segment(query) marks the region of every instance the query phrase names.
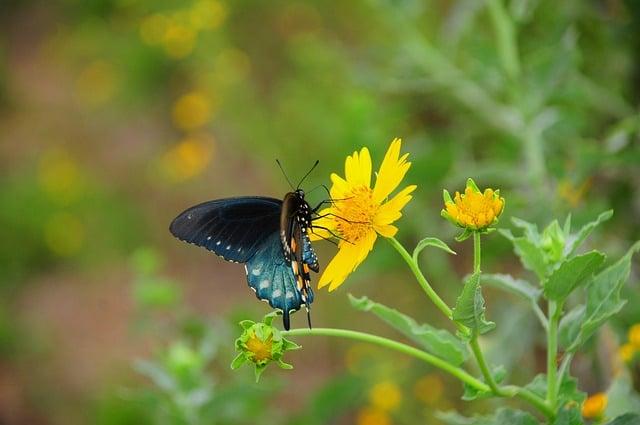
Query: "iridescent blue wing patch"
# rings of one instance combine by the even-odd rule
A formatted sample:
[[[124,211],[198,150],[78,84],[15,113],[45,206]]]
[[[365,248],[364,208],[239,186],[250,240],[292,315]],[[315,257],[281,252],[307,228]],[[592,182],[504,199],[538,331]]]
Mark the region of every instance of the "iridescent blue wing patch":
[[[301,295],[296,285],[296,277],[289,262],[285,259],[279,232],[275,232],[257,248],[255,253],[245,265],[249,285],[255,292],[258,298],[268,302],[271,307],[282,311],[285,330],[289,329],[290,323],[289,317],[292,312],[299,310],[303,303]],[[312,302],[312,295],[308,302]]]
[[[228,261],[244,263],[249,260],[272,234],[279,231],[279,224],[282,201],[277,199],[264,197],[237,197],[206,202],[189,208],[174,219],[170,226],[170,232],[180,240],[206,248]]]

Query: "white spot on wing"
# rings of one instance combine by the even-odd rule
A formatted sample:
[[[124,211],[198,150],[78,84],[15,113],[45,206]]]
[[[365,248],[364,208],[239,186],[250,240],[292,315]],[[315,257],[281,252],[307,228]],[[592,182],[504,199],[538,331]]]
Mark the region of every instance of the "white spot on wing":
[[[226,250],[230,250],[231,249],[231,245],[227,245]]]
[[[252,275],[257,276],[259,276],[261,273],[261,265],[260,265],[253,269],[252,270]]]
[[[282,294],[281,290],[277,289],[272,293],[272,295],[275,299],[276,298],[281,296]]]
[[[294,296],[293,292],[289,291],[287,291],[286,294],[286,298],[289,299],[293,298]]]
[[[265,289],[269,287],[270,285],[270,281],[267,279],[265,279],[260,282],[259,287],[261,289]]]

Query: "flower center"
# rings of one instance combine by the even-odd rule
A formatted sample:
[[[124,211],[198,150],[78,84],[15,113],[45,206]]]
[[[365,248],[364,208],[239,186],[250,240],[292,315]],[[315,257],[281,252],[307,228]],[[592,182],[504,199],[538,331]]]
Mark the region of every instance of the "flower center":
[[[254,335],[246,342],[247,349],[253,354],[253,358],[254,362],[258,362],[271,359],[272,343],[271,337],[266,340],[267,341],[262,341]]]
[[[489,226],[494,222],[495,217],[499,216],[502,211],[503,203],[501,199],[494,196],[494,190],[488,189],[483,193],[476,192],[467,187],[463,196],[456,191],[454,202],[446,204],[447,212],[459,223],[464,226],[479,229]]]
[[[352,189],[350,194],[345,196],[345,199],[338,201],[335,205],[338,217],[334,218],[339,235],[351,243],[356,243],[372,230],[373,226],[373,220],[378,209],[379,205],[372,200],[373,190],[365,186],[360,186]]]

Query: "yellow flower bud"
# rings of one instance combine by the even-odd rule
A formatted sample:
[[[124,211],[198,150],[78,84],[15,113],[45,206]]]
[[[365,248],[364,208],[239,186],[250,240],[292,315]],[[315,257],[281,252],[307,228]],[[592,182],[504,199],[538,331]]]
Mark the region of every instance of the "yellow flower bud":
[[[602,418],[606,409],[608,403],[608,399],[605,393],[596,393],[587,398],[583,405],[582,410],[582,414],[584,418],[589,419],[597,419]]]

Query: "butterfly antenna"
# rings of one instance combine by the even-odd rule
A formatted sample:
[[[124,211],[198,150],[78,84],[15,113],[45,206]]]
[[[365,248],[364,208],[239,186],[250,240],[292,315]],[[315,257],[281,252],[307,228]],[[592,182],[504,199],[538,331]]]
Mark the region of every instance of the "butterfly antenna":
[[[310,308],[308,306],[306,307],[307,313],[308,325],[309,329],[312,329],[311,316],[310,312]]]
[[[298,189],[303,182],[316,167],[319,163],[319,160],[316,160],[316,161],[309,171],[304,175],[297,186]]]
[[[292,190],[296,190],[295,189],[293,185],[287,175],[282,165],[279,160],[280,159],[276,159],[276,163],[277,163],[280,169],[286,180],[290,186]]]

